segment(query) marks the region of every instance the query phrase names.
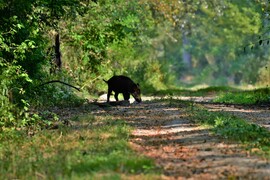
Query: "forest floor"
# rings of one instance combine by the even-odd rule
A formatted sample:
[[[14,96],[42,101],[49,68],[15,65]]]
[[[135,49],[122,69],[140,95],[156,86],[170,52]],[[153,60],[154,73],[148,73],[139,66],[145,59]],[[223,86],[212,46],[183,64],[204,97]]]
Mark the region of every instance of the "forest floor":
[[[241,144],[227,140],[219,136],[215,135],[205,126],[198,125],[191,119],[186,111],[187,105],[179,103],[173,103],[167,99],[154,99],[145,97],[141,104],[133,103],[129,105],[124,105],[98,108],[93,110],[92,114],[98,116],[110,116],[114,119],[123,119],[134,128],[130,141],[131,147],[139,153],[144,155],[153,159],[162,172],[162,179],[270,179],[270,160],[256,155],[249,150],[245,150]],[[210,103],[211,97],[206,98],[196,97],[182,98],[182,100],[189,100],[194,103],[202,105],[210,111],[226,111],[242,118],[270,129],[270,110],[269,106],[262,107],[258,106],[229,105]]]

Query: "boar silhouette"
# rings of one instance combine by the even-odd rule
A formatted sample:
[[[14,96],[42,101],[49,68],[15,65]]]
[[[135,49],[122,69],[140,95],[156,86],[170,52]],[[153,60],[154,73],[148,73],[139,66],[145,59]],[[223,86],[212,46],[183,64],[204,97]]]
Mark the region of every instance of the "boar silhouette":
[[[132,95],[137,102],[141,102],[141,92],[138,82],[137,84],[133,82],[130,78],[122,75],[118,76],[114,76],[112,77],[107,81],[103,79],[108,85],[108,89],[107,100],[108,103],[110,100],[110,96],[113,90],[115,94],[114,96],[116,101],[118,101],[118,94],[121,93],[123,94],[124,98],[124,100],[129,100],[130,98],[130,94]]]

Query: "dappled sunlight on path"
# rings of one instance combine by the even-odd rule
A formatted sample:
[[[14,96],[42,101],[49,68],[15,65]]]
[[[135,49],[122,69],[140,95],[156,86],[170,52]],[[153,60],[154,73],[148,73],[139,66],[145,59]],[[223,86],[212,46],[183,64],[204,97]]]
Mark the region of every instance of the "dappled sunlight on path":
[[[270,163],[266,160],[255,156],[251,156],[249,152],[245,151],[239,144],[232,143],[211,134],[207,128],[199,126],[190,120],[188,116],[183,109],[185,105],[180,102],[172,103],[166,99],[155,100],[145,101],[139,104],[131,104],[128,106],[117,106],[103,109],[102,111],[94,112],[95,115],[109,115],[116,119],[123,119],[128,123],[135,128],[132,134],[130,145],[138,152],[154,159],[158,166],[162,168],[164,175],[164,179],[180,178],[203,179],[224,179],[231,178],[254,179],[269,179],[270,175]],[[252,113],[258,112],[254,110]]]

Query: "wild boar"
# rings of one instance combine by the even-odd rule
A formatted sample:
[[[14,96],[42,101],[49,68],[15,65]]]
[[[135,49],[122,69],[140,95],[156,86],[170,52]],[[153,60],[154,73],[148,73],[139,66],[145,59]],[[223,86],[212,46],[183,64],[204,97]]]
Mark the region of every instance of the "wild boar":
[[[114,76],[112,77],[107,81],[103,79],[108,85],[108,89],[107,100],[108,103],[110,100],[110,96],[113,90],[115,94],[114,96],[116,101],[118,101],[118,94],[121,93],[123,94],[124,98],[124,100],[129,100],[130,98],[130,94],[132,95],[137,102],[141,102],[141,92],[138,82],[137,84],[133,82],[130,78],[122,75],[118,76]]]

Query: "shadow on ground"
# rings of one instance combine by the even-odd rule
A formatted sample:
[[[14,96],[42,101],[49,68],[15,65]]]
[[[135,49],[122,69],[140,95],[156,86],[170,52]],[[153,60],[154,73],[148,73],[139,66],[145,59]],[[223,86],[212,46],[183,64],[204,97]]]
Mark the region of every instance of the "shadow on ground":
[[[136,151],[154,159],[159,166],[162,167],[164,174],[168,177],[204,179],[222,179],[233,178],[256,179],[269,179],[270,175],[270,165],[268,161],[258,157],[252,156],[239,145],[228,141],[217,136],[212,135],[208,129],[197,125],[192,122],[184,110],[189,106],[187,102],[177,100],[177,101],[163,99],[159,100],[152,100],[137,104],[133,104],[121,106],[100,107],[92,111],[93,116],[111,116],[112,120],[117,119],[123,119],[130,125],[134,127],[131,138],[130,144]],[[248,117],[251,114],[261,113],[261,111],[249,111]],[[232,112],[233,108],[227,110]],[[243,114],[246,114],[243,108]],[[222,110],[221,106],[218,110]],[[213,106],[211,109],[214,110]]]

